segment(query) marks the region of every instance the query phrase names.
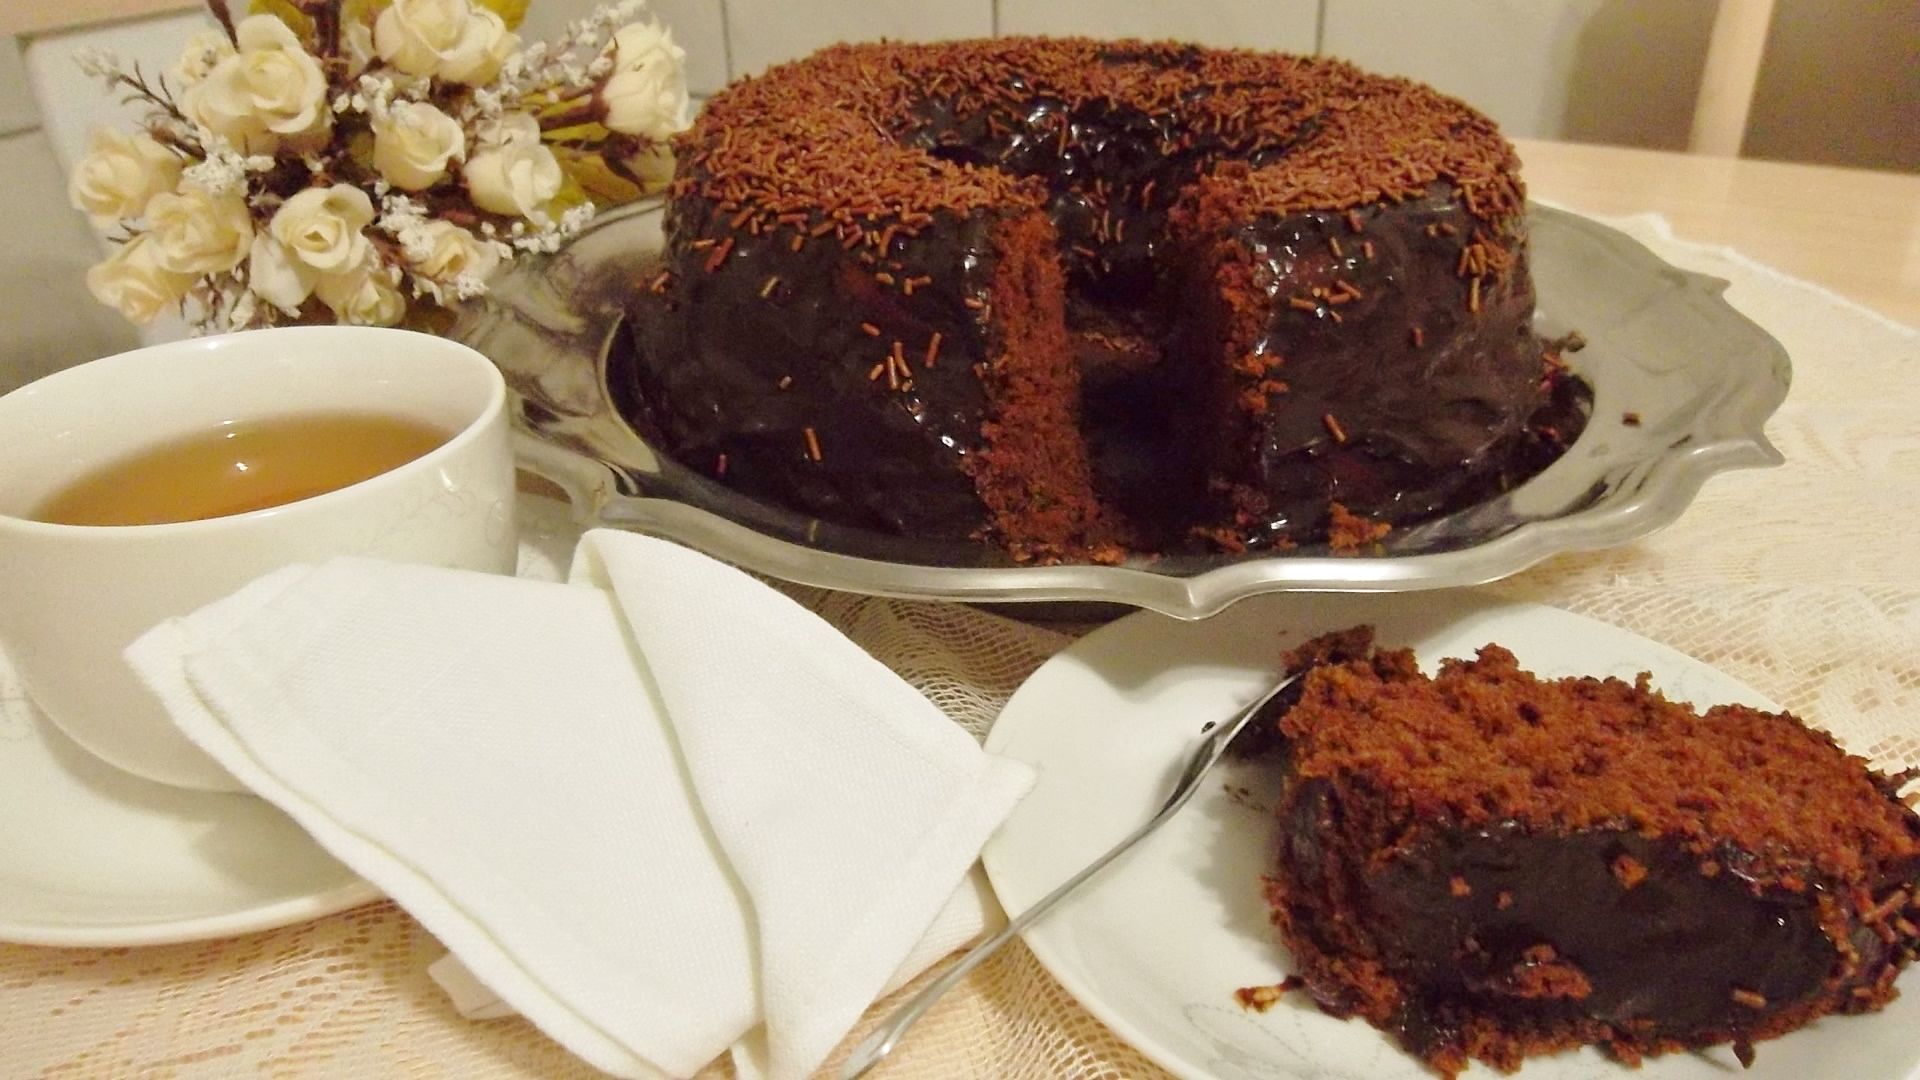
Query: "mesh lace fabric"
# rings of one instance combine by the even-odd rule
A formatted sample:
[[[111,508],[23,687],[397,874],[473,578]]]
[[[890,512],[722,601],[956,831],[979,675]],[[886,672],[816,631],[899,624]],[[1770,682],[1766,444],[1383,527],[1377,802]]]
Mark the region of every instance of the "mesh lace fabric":
[[[1595,617],[1664,642],[1724,671],[1825,728],[1883,769],[1920,764],[1920,578],[1911,569],[1905,525],[1920,518],[1920,425],[1920,335],[1730,253],[1674,241],[1658,218],[1618,222],[1670,262],[1729,279],[1729,298],[1779,337],[1795,360],[1795,388],[1768,430],[1787,466],[1715,477],[1677,525],[1624,548],[1564,556],[1492,587],[1502,597],[1545,603]],[[473,1023],[458,1018],[424,971],[442,949],[404,913],[384,902],[304,925],[222,941],[146,949],[59,950],[0,945],[0,1072],[9,1075],[222,1077],[241,1073],[431,1077],[587,1077],[595,1074],[521,1020]],[[1075,1004],[1017,944],[972,975],[917,1027],[882,1076],[935,1078],[1155,1077],[1164,1075]],[[916,685],[968,731],[982,736],[1018,683],[1087,627],[1031,625],[955,605],[901,602],[794,588],[795,595]],[[0,664],[0,749],[27,730],[26,705]],[[549,576],[569,545],[562,539],[541,549]],[[888,1009],[883,1001],[849,1039],[848,1047]]]

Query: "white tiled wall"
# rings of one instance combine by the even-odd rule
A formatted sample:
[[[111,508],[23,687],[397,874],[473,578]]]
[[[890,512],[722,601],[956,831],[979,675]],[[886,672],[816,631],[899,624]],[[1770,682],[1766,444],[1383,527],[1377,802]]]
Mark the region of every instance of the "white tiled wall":
[[[1421,80],[1484,111],[1512,135],[1684,148],[1715,6],[1712,0],[1454,0],[1442,4],[1409,0],[1327,0],[1321,31],[1321,51],[1371,69]]]
[[[1570,70],[1579,42],[1579,29],[1609,0],[1565,0],[1549,4],[1519,0],[1449,0],[1445,3],[1408,3],[1403,0],[1336,0],[1327,4],[1321,42],[1322,52],[1354,61],[1368,69],[1409,76],[1476,105],[1506,129],[1523,135],[1553,130],[1566,105],[1567,85],[1559,75]]]
[[[1311,53],[1315,50],[1319,0],[1265,0],[1261,2],[1231,3],[1155,0],[997,0],[999,34],[1075,35],[1179,40],[1217,47],[1239,47]]]
[[[701,98],[728,82],[838,40],[925,40],[1022,33],[1134,36],[1340,55],[1370,68],[1422,79],[1486,111],[1514,135],[1672,147],[1683,145],[1716,0],[652,0],[653,9],[687,50],[690,89]],[[187,12],[37,38],[0,52],[0,232],[8,241],[0,256],[0,391],[34,373],[119,347],[133,337],[86,296],[79,274],[92,256],[90,232],[65,202],[61,175],[96,123],[124,125],[127,114],[71,66],[72,50],[83,44],[109,48],[149,66],[164,67],[204,16]],[[1778,5],[1749,144],[1801,157],[1893,167],[1920,168],[1920,124],[1913,123],[1913,101],[1920,100],[1920,29],[1911,0],[1796,1]],[[595,6],[596,0],[532,0],[524,36],[549,39]]]
[[[17,44],[11,41],[0,42],[0,135],[8,135],[30,129],[37,125],[37,112],[28,86],[24,64]]]
[[[63,173],[46,136],[37,130],[0,137],[0,232],[6,239],[0,255],[0,393],[80,361],[125,350],[138,343],[132,327],[93,300],[84,285],[84,272],[99,256],[86,220],[67,206]]]
[[[97,80],[82,73],[73,61],[74,52],[86,46],[112,52],[129,66],[136,63],[147,73],[163,72],[175,62],[187,39],[199,28],[213,25],[210,18],[197,10],[36,37],[27,42],[24,52],[32,87],[40,106],[40,120],[64,169],[84,153],[88,130],[101,125],[126,128],[140,113],[122,105]]]
[[[939,0],[935,2],[897,0],[724,0],[734,75],[757,74],[773,64],[799,57],[835,41],[884,38],[923,41],[992,36],[993,32],[993,0]]]

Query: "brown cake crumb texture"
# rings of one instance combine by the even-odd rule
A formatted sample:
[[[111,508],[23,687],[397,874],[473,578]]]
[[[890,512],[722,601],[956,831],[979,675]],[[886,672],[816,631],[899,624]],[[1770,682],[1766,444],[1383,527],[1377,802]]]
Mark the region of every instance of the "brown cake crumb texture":
[[[1094,495],[1084,443],[1076,436],[1080,377],[1066,336],[1063,310],[1065,285],[1055,252],[1057,241],[1054,229],[1043,215],[1026,215],[1003,224],[994,240],[1003,272],[995,277],[989,302],[999,314],[1001,341],[982,375],[995,411],[981,426],[986,447],[971,462],[976,488],[1016,559],[1046,561],[1077,553],[1099,562],[1119,562],[1121,551]]]
[[[1267,885],[1276,925],[1318,1002],[1340,1015],[1356,1014],[1399,1035],[1437,1070],[1450,1076],[1475,1058],[1510,1071],[1526,1056],[1596,1042],[1630,1064],[1644,1055],[1731,1041],[1742,1060],[1751,1060],[1753,1042],[1785,1033],[1827,1013],[1876,1011],[1895,996],[1894,975],[1920,950],[1915,883],[1920,877],[1920,820],[1895,794],[1907,776],[1883,776],[1792,715],[1727,704],[1700,712],[1660,695],[1644,672],[1633,684],[1611,678],[1540,679],[1521,669],[1511,651],[1490,643],[1473,660],[1447,659],[1432,680],[1420,674],[1410,650],[1371,650],[1371,628],[1359,627],[1305,643],[1282,658],[1290,670],[1309,668],[1299,702],[1278,722],[1289,784],[1280,815],[1310,786],[1336,793],[1335,835],[1303,841],[1347,859],[1348,877],[1315,887],[1290,879],[1285,862]],[[1528,950],[1489,992],[1519,1001],[1565,1000],[1572,1008],[1519,1019],[1453,1002],[1449,1031],[1410,1039],[1406,1020],[1418,989],[1384,954],[1361,877],[1429,844],[1436,835],[1508,830],[1531,836],[1557,837],[1610,828],[1683,847],[1704,879],[1732,875],[1754,897],[1784,898],[1814,913],[1836,956],[1824,984],[1801,1001],[1775,1002],[1741,985],[1721,990],[1736,1020],[1679,1036],[1652,1023],[1611,1024],[1579,1012],[1591,989],[1580,965],[1545,941]],[[1609,871],[1621,890],[1651,889],[1648,867],[1629,855],[1613,857]],[[1457,876],[1439,887],[1460,899],[1473,890]],[[1516,898],[1503,890],[1490,906],[1504,913]]]

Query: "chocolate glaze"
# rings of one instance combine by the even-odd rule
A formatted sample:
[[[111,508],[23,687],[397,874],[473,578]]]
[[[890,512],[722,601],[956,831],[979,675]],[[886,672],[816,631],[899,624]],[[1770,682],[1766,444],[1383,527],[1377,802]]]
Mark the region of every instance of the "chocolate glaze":
[[[981,527],[983,512],[967,472],[967,458],[978,449],[986,396],[971,366],[987,358],[988,332],[966,299],[984,297],[993,269],[992,218],[945,215],[916,235],[896,237],[885,256],[895,276],[933,279],[910,296],[878,284],[874,271],[828,235],[793,251],[790,233],[735,236],[706,200],[688,197],[669,207],[667,265],[675,270],[659,294],[645,289],[636,296],[634,387],[673,454],[685,464],[719,477],[743,492],[835,521],[900,534],[961,539]],[[897,342],[912,371],[911,390],[870,374]],[[711,249],[691,245],[730,236],[734,245],[710,272]],[[925,367],[925,351],[935,332],[942,336],[934,368]],[[813,428],[821,459],[813,460],[804,436]]]
[[[1049,94],[1035,94],[1002,108],[967,111],[951,100],[927,100],[918,107],[913,125],[899,134],[902,142],[941,159],[999,170],[1045,183],[1044,206],[1059,235],[1060,252],[1078,299],[1085,305],[1124,311],[1156,303],[1166,268],[1162,260],[1169,247],[1167,215],[1188,185],[1222,161],[1268,161],[1283,151],[1286,142],[1255,131],[1237,140],[1193,132],[1179,111],[1150,113],[1102,98],[1075,104]],[[1175,68],[1193,55],[1190,50],[1155,60]],[[1143,62],[1143,57],[1109,53],[1108,62]]]
[[[1218,470],[1262,495],[1266,513],[1248,525],[1252,536],[1311,535],[1324,528],[1329,501],[1364,516],[1400,524],[1429,518],[1484,494],[1488,479],[1511,468],[1532,433],[1527,420],[1543,403],[1542,344],[1531,330],[1533,292],[1524,261],[1503,277],[1486,279],[1477,314],[1468,308],[1469,283],[1454,272],[1459,240],[1477,227],[1450,187],[1436,184],[1425,197],[1359,214],[1357,232],[1344,214],[1319,211],[1243,224],[1232,237],[1253,259],[1255,285],[1274,298],[1257,339],[1236,345],[1256,355],[1282,358],[1272,373],[1286,388],[1267,395],[1268,407],[1248,446],[1230,446]],[[1314,289],[1338,292],[1340,282],[1349,282],[1361,296],[1336,304],[1318,299],[1309,311],[1287,300],[1314,300]]]
[[[1220,379],[1221,319],[1208,315],[1207,264],[1174,229],[1184,194],[1224,165],[1261,168],[1320,133],[1321,117],[1228,130],[1193,118],[1220,93],[1256,93],[1270,112],[1300,107],[1272,90],[1195,85],[1175,106],[1148,113],[1107,96],[1072,101],[1015,75],[990,98],[926,93],[901,115],[875,115],[886,139],[939,161],[1021,178],[1020,196],[997,208],[931,212],[932,222],[892,234],[884,250],[839,244],[834,232],[791,246],[799,232],[834,221],[815,213],[798,229],[748,230],[704,192],[723,180],[685,148],[667,223],[669,277],[660,291],[639,290],[632,388],[673,456],[749,494],[836,522],[933,538],[980,535],[987,518],[969,475],[990,408],[972,366],[990,360],[998,343],[979,309],[994,271],[995,223],[1037,207],[1053,222],[1070,285],[1069,322],[1086,343],[1117,323],[1132,327],[1143,347],[1121,364],[1103,344],[1083,348],[1084,421],[1100,496],[1129,518],[1138,546],[1157,551],[1195,544],[1190,527],[1224,520],[1250,546],[1322,536],[1330,500],[1388,522],[1413,522],[1475,501],[1549,462],[1576,431],[1543,438],[1527,418],[1547,397],[1524,262],[1486,280],[1477,314],[1455,266],[1464,237],[1488,228],[1453,187],[1436,183],[1422,198],[1376,202],[1362,211],[1368,255],[1341,211],[1242,220],[1231,239],[1252,255],[1270,311],[1254,350],[1283,357],[1286,384],[1257,429],[1236,417]],[[1144,45],[1100,51],[1098,63],[1197,72],[1202,50]],[[1360,288],[1365,299],[1306,313],[1288,301],[1338,277]],[[897,339],[916,370],[908,392],[867,377]],[[910,295],[876,283],[875,273],[931,279]],[[933,332],[942,335],[938,368],[923,371],[919,358]],[[869,235],[903,219],[884,209],[860,223]],[[1496,229],[1524,253],[1517,217]],[[1322,416],[1335,416],[1347,442],[1334,441]],[[816,462],[804,438],[810,426],[821,449]],[[1422,352],[1409,339],[1417,325],[1427,338]],[[1336,257],[1329,239],[1353,241]]]
[[[1335,849],[1340,809],[1327,782],[1311,779],[1289,794],[1282,822],[1280,869],[1294,891],[1344,897],[1353,923],[1366,926],[1378,961],[1409,986],[1409,997],[1389,1028],[1416,1055],[1461,1042],[1461,1024],[1474,1015],[1496,1015],[1512,1029],[1576,1019],[1608,1024],[1646,1045],[1665,1038],[1689,1044],[1740,1038],[1776,1013],[1826,994],[1843,958],[1822,924],[1819,883],[1797,892],[1759,885],[1739,872],[1740,851],[1713,852],[1720,873],[1706,875],[1703,856],[1674,841],[1623,827],[1539,835],[1512,823],[1480,830],[1423,829],[1383,859],[1356,859]],[[1879,937],[1860,927],[1846,939],[1861,957],[1859,986],[1873,982],[1893,959]],[[1321,1007],[1339,1015],[1353,1011],[1337,989],[1308,980]],[[1615,869],[1624,855],[1646,873],[1629,887]],[[1743,1004],[1734,993],[1759,994],[1763,1007]]]

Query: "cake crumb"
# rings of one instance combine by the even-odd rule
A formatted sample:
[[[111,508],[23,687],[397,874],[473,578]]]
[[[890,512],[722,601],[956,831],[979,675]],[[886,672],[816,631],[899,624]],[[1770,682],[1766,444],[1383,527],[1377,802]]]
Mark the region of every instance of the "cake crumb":
[[[1342,503],[1330,503],[1330,521],[1328,529],[1329,548],[1337,555],[1350,555],[1383,538],[1391,531],[1391,525],[1351,513]]]
[[[1285,993],[1302,987],[1305,983],[1297,976],[1290,975],[1277,984],[1242,987],[1234,991],[1235,1000],[1244,1008],[1254,1012],[1263,1013],[1267,1011],[1282,998]]]
[[[1630,890],[1640,884],[1648,875],[1648,870],[1640,861],[1627,854],[1622,853],[1612,861],[1612,872],[1623,888]]]

